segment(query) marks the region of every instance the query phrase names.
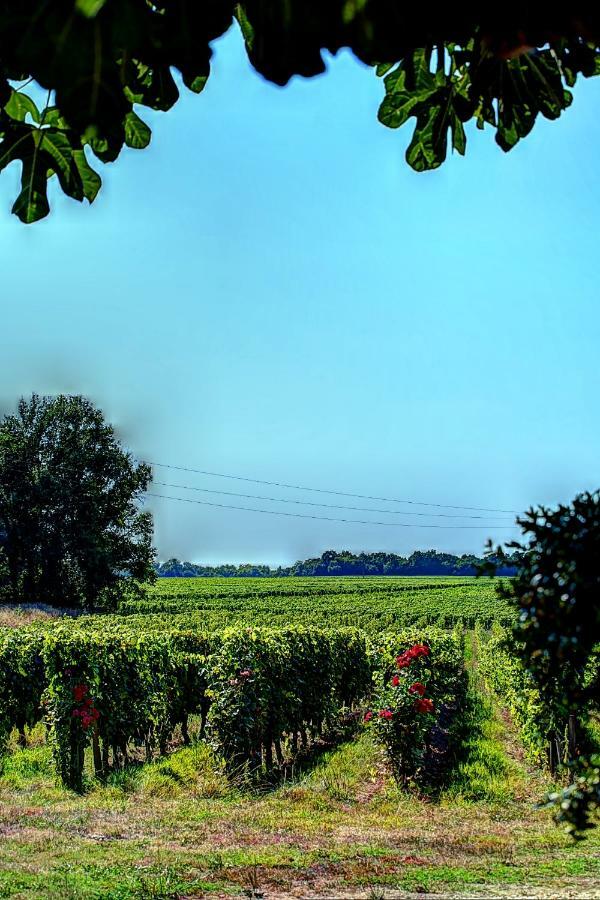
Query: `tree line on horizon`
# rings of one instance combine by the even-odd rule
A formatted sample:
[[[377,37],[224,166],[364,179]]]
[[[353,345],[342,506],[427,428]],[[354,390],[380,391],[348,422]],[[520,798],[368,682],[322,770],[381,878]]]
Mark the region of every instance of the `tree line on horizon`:
[[[492,559],[487,554],[485,558],[470,554],[456,555],[433,550],[416,551],[407,557],[385,552],[379,552],[354,554],[349,551],[327,550],[320,557],[300,560],[288,567],[272,567],[261,564],[225,564],[213,566],[193,563],[172,558],[155,566],[157,577],[300,577],[323,576],[427,576],[431,575],[468,576],[476,575],[494,562],[496,575],[511,576],[516,574],[521,555],[517,553],[505,555],[503,559]]]

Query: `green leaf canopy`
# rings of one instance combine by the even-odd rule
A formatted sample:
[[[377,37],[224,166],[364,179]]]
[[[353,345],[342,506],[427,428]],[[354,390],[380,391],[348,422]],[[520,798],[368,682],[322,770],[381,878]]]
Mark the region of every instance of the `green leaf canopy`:
[[[499,147],[508,151],[531,131],[539,114],[554,120],[571,102],[570,90],[579,75],[590,77],[600,72],[600,15],[590,3],[556,9],[543,3],[411,8],[395,0],[219,0],[69,0],[8,0],[0,6],[0,169],[17,159],[22,169],[22,188],[12,209],[24,222],[31,223],[48,214],[47,180],[56,175],[62,190],[72,199],[94,201],[101,181],[90,165],[91,156],[102,162],[115,161],[124,145],[141,150],[150,144],[150,130],[139,115],[139,106],[168,111],[180,98],[173,71],[177,69],[186,88],[200,94],[210,74],[211,43],[235,24],[240,28],[251,64],[268,80],[283,86],[294,75],[311,77],[324,71],[323,51],[335,53],[345,46],[383,77],[385,93],[378,117],[383,124],[396,129],[413,117],[416,126],[405,158],[419,172],[438,167],[446,158],[449,147],[464,155],[467,142],[464,123],[473,118],[479,128],[493,127]],[[40,111],[24,89],[30,79],[49,92],[46,108]]]

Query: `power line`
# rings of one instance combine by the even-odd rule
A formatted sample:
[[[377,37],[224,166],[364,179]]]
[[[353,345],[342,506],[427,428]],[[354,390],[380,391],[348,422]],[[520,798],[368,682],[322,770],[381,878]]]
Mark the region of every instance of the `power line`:
[[[146,492],[146,496],[172,500],[193,504],[221,508],[289,517],[353,524],[374,525],[390,527],[417,528],[428,528],[458,530],[471,529],[488,529],[492,526],[484,525],[431,525],[423,523],[412,523],[386,522],[337,518],[305,514],[271,510],[242,506],[223,504],[210,501],[195,500],[188,498],[176,497],[159,494],[152,492]],[[494,530],[501,528],[513,529],[516,525],[504,525],[502,526],[493,526]]]
[[[268,501],[314,507],[384,514],[426,517],[438,517],[456,519],[487,519],[487,517],[478,515],[443,513],[408,511],[404,510],[375,509],[367,507],[351,506],[313,502],[286,498],[282,498],[259,495],[252,495],[243,493],[224,491],[180,484],[167,483],[153,480],[152,483],[159,486],[231,497]]]
[[[519,515],[518,511],[504,509],[445,504],[422,501],[365,495],[347,492],[269,481],[241,476],[207,471],[194,468],[154,462],[145,461],[147,465],[209,476],[289,489],[314,492],[359,499],[384,502],[403,503],[413,505],[427,506],[435,508],[465,510],[479,512],[493,512],[514,515]]]

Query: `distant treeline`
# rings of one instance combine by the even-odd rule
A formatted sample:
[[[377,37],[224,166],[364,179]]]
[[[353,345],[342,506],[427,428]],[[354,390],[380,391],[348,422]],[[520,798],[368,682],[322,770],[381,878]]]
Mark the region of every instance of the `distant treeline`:
[[[458,556],[433,550],[415,551],[408,558],[389,553],[363,553],[356,555],[348,551],[338,551],[328,550],[321,557],[297,562],[289,567],[272,568],[266,565],[243,564],[239,565],[227,564],[215,566],[208,566],[186,562],[173,558],[156,566],[158,577],[291,577],[361,575],[368,576],[412,576],[455,575],[460,576],[475,575],[484,563],[496,562],[492,557],[482,558],[466,554]],[[514,575],[519,561],[518,554],[508,555],[496,569],[498,575]]]

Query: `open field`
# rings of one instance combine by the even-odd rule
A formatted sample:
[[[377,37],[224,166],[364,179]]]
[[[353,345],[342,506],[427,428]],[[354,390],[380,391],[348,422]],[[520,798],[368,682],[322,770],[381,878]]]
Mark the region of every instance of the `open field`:
[[[506,621],[507,609],[495,598],[492,582],[458,579],[325,579],[292,580],[164,579],[151,591],[142,612],[29,622],[30,617],[8,614],[0,636],[3,710],[9,726],[0,782],[0,898],[175,898],[209,896],[392,898],[398,896],[600,897],[600,834],[575,843],[537,805],[552,786],[547,772],[536,766],[503,699],[483,680],[484,638],[490,624]],[[456,734],[444,755],[441,774],[401,789],[394,781],[376,731],[360,721],[369,703],[369,680],[384,677],[396,652],[424,640],[431,656],[415,663],[438,710],[455,708]],[[82,762],[80,789],[73,791],[58,779],[53,754],[68,754],[62,780],[72,778],[74,759]],[[81,730],[79,722],[89,695],[100,715]],[[344,623],[351,614],[365,627],[361,630],[336,627],[336,611]],[[200,715],[204,697],[208,708],[208,733],[202,737]],[[248,777],[247,764],[259,759],[259,777]],[[308,732],[307,746],[297,752],[297,738]],[[24,708],[31,714],[25,722],[18,718]],[[245,764],[231,766],[232,753]]]
[[[510,621],[512,611],[497,597],[495,580],[470,577],[433,577],[338,577],[280,578],[162,578],[148,590],[145,599],[122,602],[120,613],[129,614],[179,616],[172,623],[184,624],[186,620],[207,627],[218,627],[239,622],[259,622],[264,625],[297,623],[339,626],[350,625],[370,630],[396,626],[435,624],[450,627],[455,624],[471,627],[477,620],[486,624]]]

